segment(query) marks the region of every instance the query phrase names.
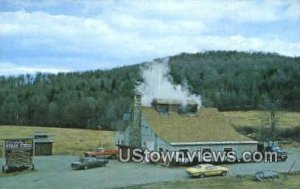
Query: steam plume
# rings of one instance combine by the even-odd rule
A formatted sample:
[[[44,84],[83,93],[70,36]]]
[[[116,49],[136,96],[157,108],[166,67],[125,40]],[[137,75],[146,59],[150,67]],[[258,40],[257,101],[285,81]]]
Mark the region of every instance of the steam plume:
[[[151,103],[154,98],[161,98],[169,100],[179,100],[184,104],[190,100],[196,101],[199,108],[201,105],[201,96],[190,93],[187,87],[186,83],[182,85],[173,85],[172,83],[173,79],[170,74],[169,63],[169,59],[167,58],[156,60],[146,65],[141,68],[141,72],[144,82],[139,84],[137,87],[137,91],[141,93],[142,97],[142,106],[151,106]]]

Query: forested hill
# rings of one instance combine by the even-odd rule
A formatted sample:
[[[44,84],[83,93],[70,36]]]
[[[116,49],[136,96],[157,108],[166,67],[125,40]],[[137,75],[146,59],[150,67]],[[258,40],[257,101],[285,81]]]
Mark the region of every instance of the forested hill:
[[[179,83],[186,78],[192,92],[202,95],[203,105],[217,107],[220,109],[231,110],[258,109],[272,102],[276,101],[280,103],[281,108],[293,110],[300,110],[300,57],[294,58],[281,56],[276,54],[264,53],[224,52],[213,52],[193,54],[182,54],[171,58],[172,74],[175,81]]]
[[[103,71],[99,70],[80,73],[78,72],[73,73],[47,74],[25,75],[14,77],[0,77],[0,124],[21,125],[31,125],[65,127],[115,129],[121,124],[123,113],[128,110],[135,85],[137,81],[142,81],[139,71],[139,65],[134,65]],[[250,53],[230,51],[217,51],[193,54],[182,54],[170,57],[171,74],[176,84],[186,82],[193,93],[201,94],[204,106],[217,107],[222,110],[260,109],[270,102],[279,102],[281,108],[289,110],[300,110],[300,57],[294,58],[266,53]]]

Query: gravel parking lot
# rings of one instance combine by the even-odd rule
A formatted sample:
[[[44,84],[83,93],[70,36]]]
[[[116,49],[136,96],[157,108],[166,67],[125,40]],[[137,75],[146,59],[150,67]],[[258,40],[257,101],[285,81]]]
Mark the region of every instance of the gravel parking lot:
[[[58,188],[106,188],[125,187],[131,185],[162,182],[189,179],[185,172],[185,167],[174,167],[168,168],[152,164],[140,163],[122,163],[116,160],[111,160],[109,164],[105,167],[75,171],[70,168],[70,163],[78,158],[74,156],[47,156],[43,157],[35,157],[36,171],[0,177],[0,189],[14,189],[23,188],[34,189],[47,188],[51,189]],[[288,149],[289,158],[286,162],[272,163],[248,163],[224,165],[230,168],[230,175],[237,175],[254,174],[257,170],[268,169],[280,171],[288,171],[294,160],[298,159],[293,169],[294,170],[300,170],[300,149]]]

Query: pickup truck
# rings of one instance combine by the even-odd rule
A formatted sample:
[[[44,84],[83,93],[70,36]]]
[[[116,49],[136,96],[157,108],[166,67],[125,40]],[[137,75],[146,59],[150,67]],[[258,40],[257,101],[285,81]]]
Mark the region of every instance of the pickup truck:
[[[277,155],[277,160],[280,161],[285,161],[288,157],[287,153],[281,148],[279,147],[277,143],[273,142],[264,142],[266,143],[262,143],[258,144],[258,151],[263,152],[261,153],[268,152],[275,152]]]
[[[119,151],[117,149],[113,149],[107,150],[102,147],[97,148],[95,151],[88,151],[84,153],[84,156],[87,157],[96,157],[107,158],[116,159],[118,156]]]
[[[287,153],[280,148],[281,147],[275,146],[269,146],[265,148],[265,151],[268,152],[276,152],[277,154],[277,160],[280,161],[284,161],[288,158]]]

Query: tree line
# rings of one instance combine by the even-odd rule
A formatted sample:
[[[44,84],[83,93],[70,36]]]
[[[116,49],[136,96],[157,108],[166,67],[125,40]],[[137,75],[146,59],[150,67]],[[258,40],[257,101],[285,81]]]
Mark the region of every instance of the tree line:
[[[134,89],[137,82],[143,82],[139,70],[141,64],[130,66],[126,66],[109,70],[98,70],[92,71],[52,74],[38,73],[34,75],[23,75],[6,77],[0,76],[0,125],[32,125],[97,129],[117,129],[122,123],[122,116],[129,109]],[[276,54],[256,52],[254,53],[230,51],[210,51],[205,53],[187,54],[182,54],[170,57],[171,76],[176,84],[187,83],[190,90],[194,93],[202,96],[203,105],[209,107],[216,107],[222,110],[235,110],[258,109],[273,101],[280,102],[281,108],[289,110],[300,110],[300,57],[287,57]]]
[[[103,129],[115,129],[120,123],[123,113],[127,111],[131,101],[132,92],[135,87],[135,82],[139,76],[139,71],[138,66],[130,66],[122,68],[117,68],[112,70],[104,71],[99,70],[80,73],[81,72],[52,74],[37,73],[36,75],[22,75],[15,77],[0,77],[0,124],[17,125],[31,125],[48,126],[78,128]]]
[[[175,56],[170,59],[172,69],[171,73],[176,83],[181,83],[186,80],[191,91],[197,94],[201,94],[204,106],[216,107],[222,110],[234,110],[257,109],[268,107],[270,103],[276,102],[281,108],[291,110],[300,110],[300,57],[287,57],[272,53],[266,53],[258,52],[252,53],[231,51],[227,52],[221,51],[212,51],[210,52],[191,54],[183,54]]]

